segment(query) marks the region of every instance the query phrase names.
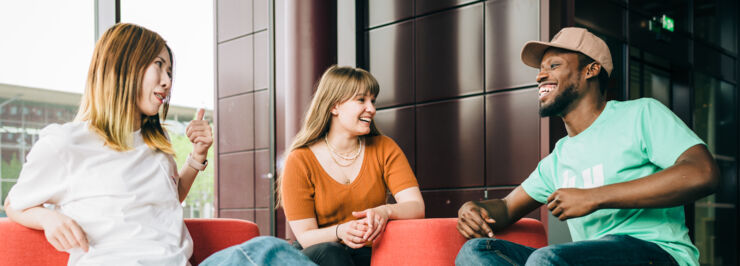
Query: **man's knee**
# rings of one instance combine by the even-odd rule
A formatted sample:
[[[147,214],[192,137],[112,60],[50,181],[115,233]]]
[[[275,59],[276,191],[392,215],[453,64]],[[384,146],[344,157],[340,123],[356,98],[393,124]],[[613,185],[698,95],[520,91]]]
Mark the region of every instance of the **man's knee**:
[[[567,265],[560,255],[561,251],[558,246],[545,246],[547,247],[540,248],[536,250],[531,254],[527,260],[526,265]]]

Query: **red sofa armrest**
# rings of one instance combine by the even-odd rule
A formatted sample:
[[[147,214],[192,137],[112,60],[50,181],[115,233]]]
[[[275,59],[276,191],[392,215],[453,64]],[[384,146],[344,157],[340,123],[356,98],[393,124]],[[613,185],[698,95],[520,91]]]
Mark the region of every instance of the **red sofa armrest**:
[[[429,219],[395,220],[389,221],[384,232],[373,244],[371,265],[454,265],[454,261],[463,244],[467,241],[456,229],[457,218],[433,218]],[[505,230],[497,233],[496,238],[510,241],[535,248],[547,246],[547,238],[544,227],[540,221],[528,218],[524,218]]]
[[[7,218],[0,218],[0,258],[2,258],[2,265],[14,266],[45,265],[66,265],[69,257],[68,253],[58,251],[46,241],[43,231],[30,229],[11,221]],[[248,221],[232,219],[184,219],[194,243],[194,251],[190,260],[191,264],[196,265],[212,254],[227,247],[242,243],[254,237],[259,236],[259,231],[257,225]]]
[[[255,223],[243,220],[219,218],[217,219],[205,219],[196,218],[192,219],[185,219],[185,223],[189,231],[194,243],[193,255],[190,259],[191,264],[197,265],[211,255],[216,252],[231,246],[242,243],[260,235],[258,227]]]
[[[67,265],[69,255],[65,252],[59,252],[50,244],[46,240],[43,231],[30,229],[14,222],[6,218],[0,218],[0,260],[2,260],[2,265],[13,266],[46,265]]]

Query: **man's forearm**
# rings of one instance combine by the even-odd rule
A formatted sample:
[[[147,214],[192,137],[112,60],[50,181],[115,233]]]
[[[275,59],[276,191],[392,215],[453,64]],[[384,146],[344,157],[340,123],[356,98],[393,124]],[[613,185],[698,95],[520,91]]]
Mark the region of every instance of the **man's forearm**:
[[[594,188],[594,194],[597,199],[599,209],[608,208],[653,208],[668,207],[684,205],[711,194],[716,190],[719,180],[719,171],[713,159],[709,160],[697,157],[711,156],[707,153],[701,156],[702,150],[706,151],[702,145],[693,147],[691,152],[699,156],[690,156],[684,159],[679,159],[676,164],[659,172],[636,180]]]

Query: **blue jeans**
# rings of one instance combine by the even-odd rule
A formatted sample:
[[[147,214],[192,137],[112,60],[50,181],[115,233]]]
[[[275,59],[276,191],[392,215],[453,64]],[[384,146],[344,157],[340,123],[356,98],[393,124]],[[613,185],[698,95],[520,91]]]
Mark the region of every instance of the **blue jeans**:
[[[199,265],[204,266],[251,265],[309,265],[316,266],[310,259],[294,248],[287,242],[278,238],[267,236],[260,236],[238,245],[235,245],[215,253],[210,256]]]
[[[478,238],[467,241],[458,254],[455,263],[457,265],[597,265],[601,266],[610,265],[677,265],[673,257],[656,244],[625,235],[609,235],[599,239],[575,242],[549,246],[538,249],[528,247],[504,240],[488,238]]]

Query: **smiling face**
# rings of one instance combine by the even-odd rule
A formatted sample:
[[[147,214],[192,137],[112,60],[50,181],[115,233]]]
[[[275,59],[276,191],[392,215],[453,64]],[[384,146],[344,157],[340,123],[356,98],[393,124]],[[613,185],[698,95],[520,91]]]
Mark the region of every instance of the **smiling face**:
[[[145,70],[142,80],[142,85],[138,94],[136,103],[138,111],[145,116],[153,116],[157,114],[160,108],[169,97],[172,78],[172,66],[169,51],[165,47],[157,56],[154,60]]]
[[[577,53],[564,52],[553,49],[548,49],[541,61],[540,71],[536,78],[539,86],[540,117],[555,116],[564,116],[568,108],[576,99],[580,97],[579,90],[582,83],[578,57]]]
[[[331,124],[336,126],[332,126],[332,129],[344,131],[354,136],[361,136],[370,133],[372,121],[376,112],[375,105],[375,96],[369,93],[355,95],[355,96],[346,101],[339,103],[331,110],[332,116]]]

